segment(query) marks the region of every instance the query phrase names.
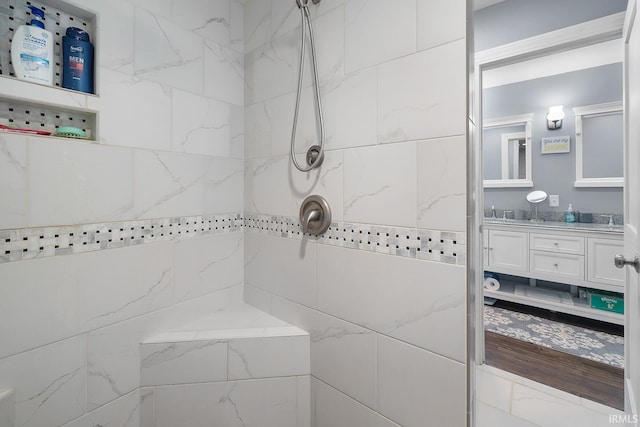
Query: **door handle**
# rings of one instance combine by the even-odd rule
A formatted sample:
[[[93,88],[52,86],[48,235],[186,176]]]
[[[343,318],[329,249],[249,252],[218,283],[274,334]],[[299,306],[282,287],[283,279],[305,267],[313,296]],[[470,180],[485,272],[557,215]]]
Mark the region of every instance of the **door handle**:
[[[622,268],[626,265],[630,265],[634,267],[635,271],[640,274],[640,255],[636,254],[633,260],[626,260],[622,254],[616,254],[614,258],[614,263],[617,268]]]

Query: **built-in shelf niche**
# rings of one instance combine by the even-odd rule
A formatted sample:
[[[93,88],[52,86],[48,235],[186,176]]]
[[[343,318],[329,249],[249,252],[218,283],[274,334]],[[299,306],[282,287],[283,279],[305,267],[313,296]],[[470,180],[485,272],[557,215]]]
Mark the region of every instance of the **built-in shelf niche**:
[[[7,0],[8,7],[0,4],[0,124],[18,128],[47,131],[54,133],[59,126],[72,126],[85,130],[88,140],[97,140],[97,96],[61,88],[62,72],[62,38],[69,26],[81,28],[89,34],[94,48],[94,89],[98,92],[98,80],[95,73],[98,69],[97,32],[97,15],[93,12],[85,10],[73,4],[60,0],[31,1],[17,0]],[[49,86],[20,80],[15,77],[11,60],[11,43],[15,29],[31,20],[31,15],[25,5],[33,5],[45,11],[45,28],[54,35],[54,86]]]

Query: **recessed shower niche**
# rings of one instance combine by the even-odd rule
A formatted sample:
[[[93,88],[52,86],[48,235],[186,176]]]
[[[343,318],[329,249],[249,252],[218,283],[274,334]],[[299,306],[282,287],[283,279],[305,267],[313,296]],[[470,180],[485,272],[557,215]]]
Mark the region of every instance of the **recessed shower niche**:
[[[6,129],[0,133],[6,135],[16,129],[25,129],[33,132],[28,136],[42,136],[55,135],[57,130],[62,127],[71,127],[81,129],[85,134],[84,140],[97,141],[97,120],[99,98],[95,95],[62,88],[62,39],[68,27],[78,27],[87,32],[97,50],[97,14],[59,0],[50,0],[43,2],[22,2],[15,0],[9,0],[4,4],[0,4],[0,81],[0,124],[13,129]],[[11,58],[11,45],[14,33],[19,26],[29,22],[32,18],[28,9],[28,4],[43,9],[45,29],[53,34],[54,40],[53,73],[54,71],[53,86],[45,85],[16,79]],[[94,71],[95,90],[97,94],[98,80]],[[99,67],[95,64],[95,72]]]

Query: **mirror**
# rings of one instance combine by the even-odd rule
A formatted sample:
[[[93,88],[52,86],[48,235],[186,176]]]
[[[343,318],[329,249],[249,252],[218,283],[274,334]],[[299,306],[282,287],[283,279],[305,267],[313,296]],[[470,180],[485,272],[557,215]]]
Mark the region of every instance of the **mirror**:
[[[485,120],[483,126],[483,154],[484,188],[490,188],[533,188],[532,174],[531,125],[533,114],[513,116]]]
[[[622,170],[622,78],[621,49],[618,39],[537,57],[488,69],[482,71],[483,157],[484,201],[485,213],[494,205],[497,211],[507,210],[517,212],[517,217],[532,218],[535,208],[526,202],[526,194],[533,189],[542,189],[553,195],[558,195],[559,205],[551,206],[548,201],[539,205],[539,215],[547,221],[564,221],[563,212],[571,203],[577,211],[594,214],[590,217],[599,222],[603,215],[623,215]],[[525,131],[524,162],[516,163],[516,155],[508,147],[511,134]],[[565,116],[557,129],[550,129],[547,120],[548,108],[563,104]],[[519,176],[513,175],[517,165]],[[526,165],[522,176],[522,164]]]
[[[575,187],[623,187],[623,125],[622,102],[611,102],[574,108],[576,124],[576,176]]]

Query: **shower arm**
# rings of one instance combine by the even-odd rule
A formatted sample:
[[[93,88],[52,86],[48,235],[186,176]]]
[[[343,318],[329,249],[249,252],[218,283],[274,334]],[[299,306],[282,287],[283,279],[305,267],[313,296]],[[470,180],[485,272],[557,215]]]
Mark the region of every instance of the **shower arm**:
[[[301,27],[301,53],[297,93],[292,130],[291,143],[291,148],[290,152],[292,161],[295,167],[302,172],[307,172],[317,167],[319,167],[323,159],[324,151],[324,124],[320,94],[314,40],[312,26],[310,21],[308,7],[307,8],[308,0],[295,0],[301,11],[302,24]],[[309,32],[309,37],[312,53],[312,62],[314,78],[314,86],[317,103],[317,111],[320,128],[319,152],[313,161],[306,167],[301,166],[296,159],[295,150],[295,140],[302,87],[302,79],[304,70],[305,44],[305,32],[304,27],[305,15]],[[318,4],[321,0],[312,0],[313,4]]]

